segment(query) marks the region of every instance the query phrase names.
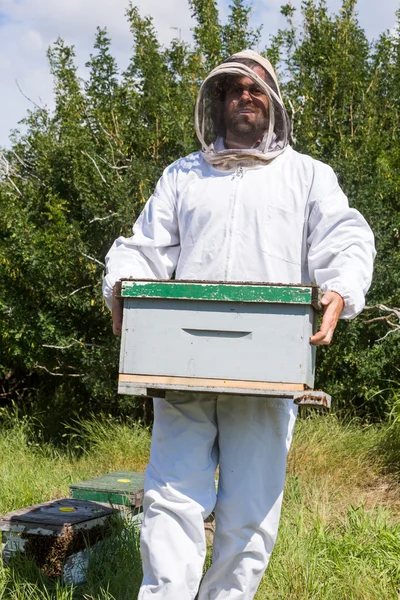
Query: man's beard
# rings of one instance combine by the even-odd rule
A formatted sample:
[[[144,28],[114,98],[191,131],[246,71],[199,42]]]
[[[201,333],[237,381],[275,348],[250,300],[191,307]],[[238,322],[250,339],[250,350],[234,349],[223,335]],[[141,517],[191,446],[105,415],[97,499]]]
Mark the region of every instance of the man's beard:
[[[250,137],[256,140],[259,139],[261,140],[268,128],[269,122],[268,116],[261,115],[257,115],[257,118],[253,120],[248,119],[245,114],[240,114],[239,110],[234,112],[229,121],[228,129],[237,136],[242,136],[246,139]]]

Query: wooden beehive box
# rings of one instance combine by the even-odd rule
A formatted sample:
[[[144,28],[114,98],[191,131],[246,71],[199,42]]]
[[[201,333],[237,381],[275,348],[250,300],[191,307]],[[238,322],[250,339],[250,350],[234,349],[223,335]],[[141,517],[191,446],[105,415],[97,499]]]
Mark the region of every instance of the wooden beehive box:
[[[0,517],[0,530],[2,537],[2,557],[4,562],[8,562],[13,555],[20,553],[34,560],[44,575],[51,577],[63,577],[66,583],[73,584],[81,583],[85,580],[89,559],[89,553],[98,549],[101,542],[111,531],[111,518],[117,511],[94,502],[65,498],[27,507],[14,511]]]
[[[120,362],[119,393],[149,396],[161,395],[169,390],[195,391],[264,396],[285,396],[293,398],[300,403],[328,406],[330,398],[324,394],[312,392],[315,366],[315,348],[308,342],[315,330],[319,303],[319,288],[311,285],[283,285],[177,281],[120,280],[120,294],[124,304]]]
[[[141,509],[143,502],[144,473],[121,471],[117,471],[93,479],[70,485],[70,493],[72,498],[83,500],[90,500],[109,504],[115,507],[128,507],[132,509],[136,512]]]

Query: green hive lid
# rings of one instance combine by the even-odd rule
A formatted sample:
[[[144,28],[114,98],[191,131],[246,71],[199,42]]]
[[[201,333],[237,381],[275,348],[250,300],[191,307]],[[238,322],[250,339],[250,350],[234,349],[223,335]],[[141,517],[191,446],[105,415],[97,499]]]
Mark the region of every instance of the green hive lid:
[[[148,298],[192,300],[201,300],[270,303],[311,304],[318,307],[319,287],[312,285],[289,285],[252,283],[244,284],[231,282],[227,283],[182,281],[171,280],[167,281],[133,280],[121,280],[121,297]]]
[[[115,505],[135,506],[137,507],[142,505],[143,501],[144,473],[120,471],[116,471],[93,479],[70,485],[70,491],[72,498],[78,498],[84,500],[90,500],[108,503]]]

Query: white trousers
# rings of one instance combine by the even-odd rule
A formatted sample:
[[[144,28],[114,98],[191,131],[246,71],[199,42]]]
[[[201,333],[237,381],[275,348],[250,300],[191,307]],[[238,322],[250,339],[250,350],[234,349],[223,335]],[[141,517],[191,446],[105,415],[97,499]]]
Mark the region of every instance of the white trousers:
[[[292,438],[297,409],[291,400],[252,397],[216,396],[201,394],[170,393],[166,399],[154,399],[155,416],[150,460],[145,478],[144,517],[141,538],[141,546],[144,576],[137,600],[193,600],[198,592],[198,600],[251,600],[254,596],[267,565],[276,540],[281,508],[286,468],[286,459]],[[216,524],[212,562],[199,588],[206,551],[206,543],[203,520],[215,509]],[[215,471],[219,464],[218,493],[215,487]]]

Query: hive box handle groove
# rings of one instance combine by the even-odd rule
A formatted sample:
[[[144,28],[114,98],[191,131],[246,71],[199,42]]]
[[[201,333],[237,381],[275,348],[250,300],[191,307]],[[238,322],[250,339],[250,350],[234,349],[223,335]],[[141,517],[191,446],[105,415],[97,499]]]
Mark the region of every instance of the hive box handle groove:
[[[230,339],[239,338],[252,338],[252,332],[233,331],[215,330],[211,330],[188,328],[181,329],[186,333],[198,337],[209,337],[232,338]]]

